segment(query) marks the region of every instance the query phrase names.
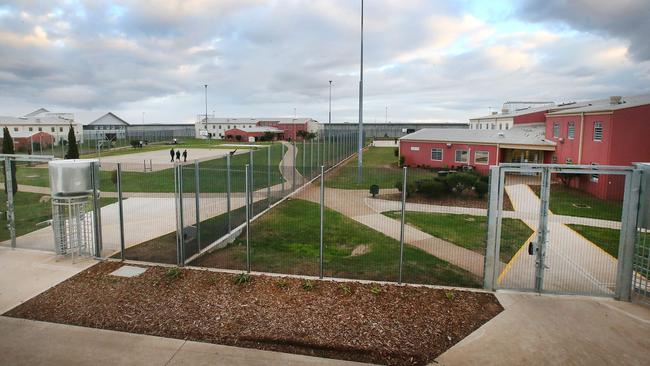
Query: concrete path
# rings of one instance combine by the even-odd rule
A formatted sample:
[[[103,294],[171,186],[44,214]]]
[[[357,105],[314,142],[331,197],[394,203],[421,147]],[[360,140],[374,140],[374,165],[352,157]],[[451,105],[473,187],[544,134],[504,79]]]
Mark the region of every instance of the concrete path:
[[[608,296],[612,294],[615,286],[615,280],[617,260],[594,244],[578,234],[559,221],[551,213],[549,217],[549,240],[547,248],[546,263],[547,268],[544,275],[544,290],[567,293],[576,293]],[[520,250],[506,267],[499,278],[500,286],[504,288],[527,289],[534,289],[535,256],[528,255],[524,250]],[[538,217],[540,201],[536,194],[526,184],[512,184],[505,187],[506,191],[512,202],[517,214],[521,214],[521,218],[531,229],[536,230],[538,225]]]
[[[362,224],[386,235],[396,240],[400,240],[400,225],[399,221],[386,217],[367,203],[368,192],[364,190],[350,190],[330,188],[326,188],[325,197],[326,207],[339,212]],[[405,225],[405,243],[423,250],[428,253],[466,270],[479,277],[483,275],[484,256],[480,254],[432,236],[409,225]],[[319,186],[312,185],[298,194],[296,197],[318,203],[320,202]]]
[[[526,365],[530,366],[543,365],[640,365],[650,365],[650,309],[639,305],[611,300],[581,297],[556,296],[510,293],[496,293],[497,297],[506,310],[487,323],[443,354],[436,360],[437,364],[446,366],[459,365]]]

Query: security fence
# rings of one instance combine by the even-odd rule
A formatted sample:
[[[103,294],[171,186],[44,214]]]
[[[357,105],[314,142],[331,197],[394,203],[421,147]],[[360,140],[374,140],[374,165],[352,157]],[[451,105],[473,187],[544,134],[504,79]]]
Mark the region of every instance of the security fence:
[[[627,299],[634,293],[647,300],[648,250],[644,211],[648,201],[646,167],[616,167],[509,164],[491,168],[489,176],[467,168],[437,169],[401,166],[394,148],[366,147],[363,167],[359,170],[356,152],[357,137],[353,131],[330,131],[311,140],[256,145],[246,149],[238,148],[219,158],[180,163],[150,164],[146,170],[136,163],[103,164],[96,178],[102,193],[91,209],[102,214],[92,221],[100,230],[94,237],[101,256],[127,260],[245,271],[467,287],[608,296]],[[47,189],[45,169],[26,166],[17,170],[20,184]],[[51,235],[51,228],[29,233],[17,233],[18,239]]]

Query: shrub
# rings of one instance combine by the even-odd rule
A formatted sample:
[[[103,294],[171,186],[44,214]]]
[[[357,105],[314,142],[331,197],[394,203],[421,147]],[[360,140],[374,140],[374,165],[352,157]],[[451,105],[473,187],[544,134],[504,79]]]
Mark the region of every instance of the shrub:
[[[406,196],[408,197],[415,193],[417,189],[416,183],[410,182],[407,181],[406,188]],[[397,188],[399,192],[402,192],[403,185],[403,181],[399,181],[395,183],[395,188]]]
[[[289,285],[288,281],[286,279],[282,278],[276,282],[276,286],[281,289],[287,289]]]
[[[478,197],[482,199],[488,191],[489,187],[488,183],[485,182],[479,179],[475,182],[474,187],[474,191]]]
[[[115,185],[117,186],[117,181],[118,177],[117,170],[113,170],[112,172],[111,170],[111,182]]]
[[[174,279],[178,279],[181,275],[182,274],[182,270],[178,267],[172,267],[167,270],[165,274],[165,277],[172,280]]]
[[[396,148],[394,150],[394,156],[397,157],[399,156],[399,150],[400,149]]]
[[[251,282],[251,278],[249,274],[247,273],[241,273],[237,275],[236,275],[234,279],[234,283],[237,285],[242,285],[247,284]]]
[[[140,143],[139,140],[130,140],[130,145],[134,148],[138,148]]]
[[[428,179],[428,180],[421,182],[418,189],[418,192],[428,197],[432,198],[436,198],[441,196],[445,194],[448,190],[447,184],[443,181],[439,179]]]
[[[405,162],[405,158],[404,156],[400,156],[399,161],[399,165],[400,167],[404,167]]]
[[[302,289],[306,291],[310,291],[314,289],[315,288],[315,284],[310,280],[304,280],[301,285]]]
[[[369,191],[373,198],[376,197],[377,194],[379,194],[379,189],[380,189],[378,185],[374,184],[372,186],[371,184]]]
[[[450,189],[458,195],[460,195],[466,190],[473,187],[474,183],[476,179],[474,175],[469,173],[455,173],[446,177],[445,180]]]
[[[339,286],[344,295],[350,295],[352,293],[351,289],[348,285],[344,284],[342,284]]]
[[[382,288],[377,285],[373,285],[373,286],[370,290],[370,292],[374,295],[378,295],[380,294],[382,290],[380,289]]]

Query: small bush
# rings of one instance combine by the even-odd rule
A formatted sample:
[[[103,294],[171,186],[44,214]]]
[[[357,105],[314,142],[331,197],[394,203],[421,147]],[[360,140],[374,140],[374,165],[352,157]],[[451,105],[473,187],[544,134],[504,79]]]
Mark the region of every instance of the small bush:
[[[310,280],[306,280],[302,282],[301,287],[302,289],[306,291],[310,291],[314,289],[315,288],[315,284]]]
[[[454,300],[455,296],[455,293],[451,291],[446,291],[445,294],[446,298],[451,301]]]
[[[476,193],[477,197],[482,199],[488,191],[489,188],[488,183],[481,181],[483,180],[479,180],[475,182],[474,187],[474,192]]]
[[[400,149],[396,148],[394,150],[394,156],[397,157],[399,156],[399,150]]]
[[[140,141],[138,140],[130,140],[130,145],[134,148],[138,148],[140,144]]]
[[[405,165],[405,158],[404,156],[400,156],[399,161],[399,165],[400,167],[404,167]]]
[[[287,289],[289,285],[288,281],[286,279],[282,278],[283,279],[279,279],[276,283],[276,286],[281,289]]]
[[[415,193],[417,191],[417,187],[416,183],[411,182],[407,182],[406,189],[406,196],[408,197]],[[403,185],[403,181],[399,181],[395,183],[395,188],[397,188],[399,192],[402,192]]]
[[[421,193],[426,196],[430,198],[437,198],[444,195],[448,191],[448,187],[446,183],[439,179],[430,179],[420,183],[418,189],[418,193]]]
[[[168,279],[174,280],[180,278],[182,271],[179,267],[173,267],[171,268],[170,268],[166,271],[165,276]]]
[[[351,289],[348,285],[344,284],[341,284],[339,287],[343,293],[343,294],[348,295],[350,295],[352,293]]]
[[[455,173],[446,177],[445,181],[452,191],[458,195],[461,195],[464,191],[473,187],[476,178],[473,174],[469,173]]]
[[[371,184],[369,191],[373,198],[376,197],[377,194],[379,194],[379,189],[380,189],[378,185],[374,184],[372,186]]]
[[[118,176],[117,174],[117,170],[113,170],[112,172],[111,170],[111,182],[115,185],[117,186],[117,180]]]
[[[235,284],[238,285],[242,285],[250,283],[252,279],[251,280],[251,276],[247,273],[244,273],[244,272],[235,276],[234,281]]]
[[[374,285],[370,290],[370,292],[374,295],[378,295],[380,294],[382,290],[380,289],[382,288],[377,285]]]

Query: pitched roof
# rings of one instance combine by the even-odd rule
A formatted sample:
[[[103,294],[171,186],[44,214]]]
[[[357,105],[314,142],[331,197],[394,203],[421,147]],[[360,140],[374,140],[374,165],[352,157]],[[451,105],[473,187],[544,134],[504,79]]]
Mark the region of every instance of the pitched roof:
[[[417,141],[427,141],[486,144],[505,144],[518,145],[555,146],[554,142],[550,141],[545,138],[545,124],[541,123],[517,125],[507,130],[479,130],[457,129],[423,129],[407,135],[400,138],[400,140]]]
[[[117,125],[115,124],[122,125],[130,125],[129,123],[124,120],[113,113],[112,112],[108,112],[95,120],[89,123],[88,125]]]
[[[36,110],[25,115],[24,117],[30,117],[35,116],[40,114],[49,112],[50,111],[44,108],[40,108]]]

